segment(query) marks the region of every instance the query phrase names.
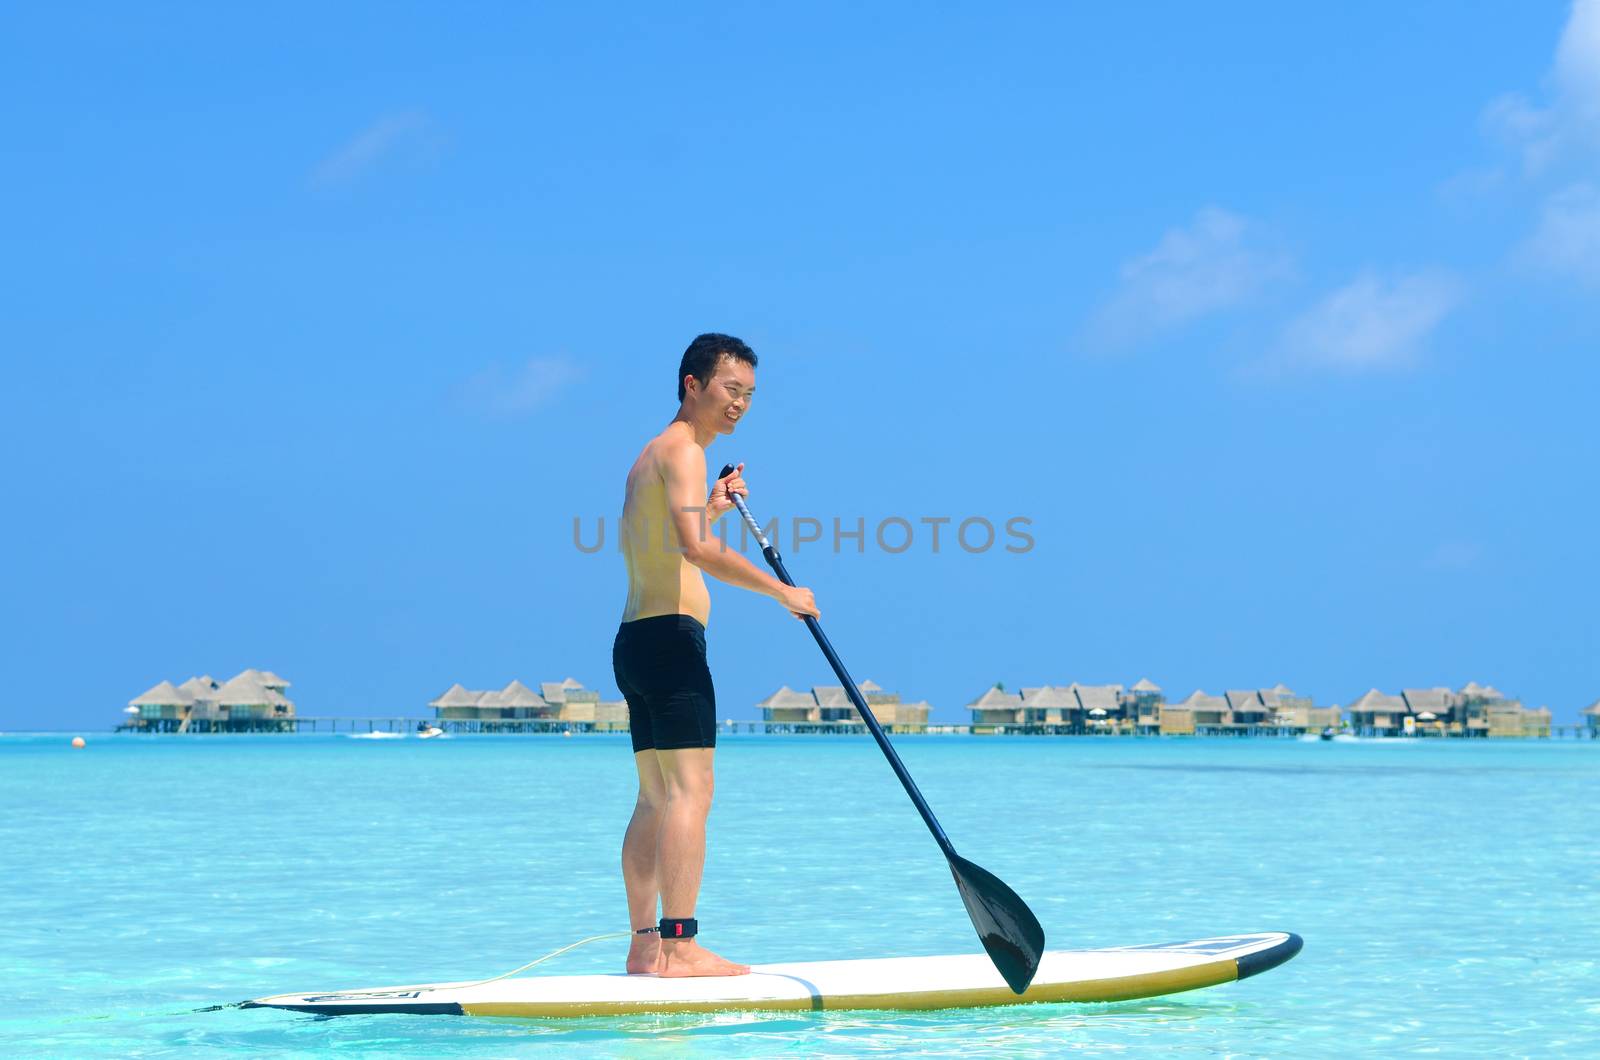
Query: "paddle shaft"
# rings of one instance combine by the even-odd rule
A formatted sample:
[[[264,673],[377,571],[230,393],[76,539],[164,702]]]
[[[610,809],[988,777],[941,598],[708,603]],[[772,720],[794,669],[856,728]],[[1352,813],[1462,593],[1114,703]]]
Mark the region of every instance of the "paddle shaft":
[[[856,685],[816,619],[810,616],[803,616],[804,621],[867,727],[930,831],[947,858],[958,857],[953,846]],[[730,494],[730,498],[762,547],[763,556],[778,578],[793,588],[797,584],[788,573],[777,550],[769,542],[740,495]],[[717,479],[723,479],[733,472],[734,466],[730,464],[724,467]]]

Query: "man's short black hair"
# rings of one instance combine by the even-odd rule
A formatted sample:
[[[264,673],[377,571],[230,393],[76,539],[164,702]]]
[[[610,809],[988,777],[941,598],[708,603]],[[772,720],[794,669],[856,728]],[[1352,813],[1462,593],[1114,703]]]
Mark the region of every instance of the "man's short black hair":
[[[684,380],[686,376],[693,375],[703,388],[709,384],[717,364],[724,355],[743,361],[753,368],[757,367],[757,357],[751,348],[738,338],[718,333],[705,333],[696,337],[687,348],[683,356],[678,373],[678,398],[681,403],[686,394]]]

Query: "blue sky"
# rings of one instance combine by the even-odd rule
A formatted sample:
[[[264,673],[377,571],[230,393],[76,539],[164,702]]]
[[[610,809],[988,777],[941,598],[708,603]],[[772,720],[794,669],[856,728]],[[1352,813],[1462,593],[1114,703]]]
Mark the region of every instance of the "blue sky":
[[[697,331],[738,333],[762,356],[753,413],[709,458],[745,460],[754,509],[764,518],[1030,518],[1033,549],[969,553],[919,534],[903,554],[784,548],[854,676],[930,702],[947,722],[988,685],[1156,680],[1173,695],[1284,683],[1329,704],[1367,690],[1487,681],[1568,721],[1600,694],[1595,555],[1600,257],[1600,2],[1515,4],[940,5],[506,6],[305,5],[246,11],[229,6],[9,5],[0,15],[0,84],[6,103],[4,385],[4,728],[100,728],[152,683],[257,666],[285,675],[303,714],[412,713],[454,681],[478,688],[573,677],[613,695],[608,654],[625,587],[618,557],[574,548],[573,519],[614,518],[632,456],[673,414],[676,359]],[[722,715],[748,718],[763,695],[833,679],[809,638],[769,600],[714,586],[710,647]]]

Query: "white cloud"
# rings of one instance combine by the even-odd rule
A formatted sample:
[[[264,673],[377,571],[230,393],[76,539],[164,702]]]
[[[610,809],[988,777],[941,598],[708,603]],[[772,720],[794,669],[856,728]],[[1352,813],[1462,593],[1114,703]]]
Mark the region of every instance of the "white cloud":
[[[1540,107],[1521,93],[1506,94],[1491,102],[1483,116],[1485,126],[1493,135],[1521,153],[1524,172],[1532,177],[1544,172],[1563,156],[1600,147],[1600,0],[1576,0],[1557,46],[1553,68],[1549,77],[1549,103]]]
[[[468,410],[496,417],[516,417],[528,414],[547,404],[561,391],[583,377],[583,369],[568,356],[534,357],[519,365],[508,368],[497,362],[467,379],[457,389],[457,404]]]
[[[328,187],[349,183],[369,170],[381,161],[405,148],[429,148],[433,147],[432,124],[427,115],[419,111],[405,111],[384,116],[358,134],[323,160],[313,169],[310,180],[315,187]]]
[[[1525,175],[1534,176],[1545,170],[1560,152],[1561,138],[1554,112],[1536,107],[1521,93],[1510,93],[1502,96],[1491,102],[1484,112],[1482,119],[1485,129],[1497,140],[1520,153]]]
[[[1576,0],[1572,12],[1557,49],[1555,76],[1561,91],[1580,117],[1592,123],[1600,121],[1600,0]],[[1591,132],[1599,130],[1591,124]]]
[[[1543,184],[1539,221],[1533,233],[1518,246],[1515,257],[1518,263],[1600,284],[1600,175],[1594,164],[1600,157],[1600,0],[1575,0],[1558,42],[1542,106],[1518,92],[1495,99],[1484,112],[1485,129],[1519,156],[1524,177]],[[1472,189],[1474,182],[1464,178],[1451,185],[1450,190]],[[1558,180],[1566,186],[1550,193]]]
[[[1238,307],[1255,297],[1270,283],[1291,271],[1287,256],[1264,247],[1256,225],[1215,205],[1200,209],[1189,226],[1168,230],[1153,249],[1122,264],[1120,290],[1098,313],[1089,330],[1100,345],[1126,346],[1200,317]]]
[[[1368,271],[1330,294],[1285,327],[1281,351],[1291,361],[1309,365],[1336,367],[1355,371],[1393,367],[1412,363],[1429,335],[1460,301],[1461,285],[1455,278],[1442,272],[1427,271],[1386,279]]]
[[[1521,248],[1518,256],[1523,262],[1539,267],[1574,275],[1600,285],[1600,187],[1582,182],[1547,197],[1543,206],[1538,226]]]

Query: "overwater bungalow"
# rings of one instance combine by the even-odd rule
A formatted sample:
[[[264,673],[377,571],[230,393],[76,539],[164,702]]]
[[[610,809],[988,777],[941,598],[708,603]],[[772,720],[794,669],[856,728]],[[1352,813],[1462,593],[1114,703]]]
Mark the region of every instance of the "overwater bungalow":
[[[1211,733],[1220,731],[1227,721],[1230,709],[1228,701],[1225,697],[1212,695],[1197,689],[1184,699],[1163,709],[1161,729],[1162,734]]]
[[[785,685],[755,705],[762,711],[763,728],[768,732],[865,732],[865,726],[843,686],[813,686],[809,693],[794,690]],[[928,702],[903,703],[898,693],[888,692],[870,680],[864,680],[856,686],[881,726],[888,732],[917,732],[926,731],[930,709]]]
[[[1228,690],[1223,694],[1228,706],[1228,715],[1224,722],[1225,727],[1252,730],[1266,728],[1274,712],[1261,697],[1258,690]]]
[[[1165,705],[1162,689],[1147,678],[1141,678],[1123,699],[1125,716],[1130,720],[1136,733],[1153,734],[1160,731],[1161,716]]]
[[[1348,706],[1350,725],[1356,734],[1368,736],[1388,736],[1401,735],[1404,731],[1402,719],[1409,715],[1409,709],[1402,697],[1388,695],[1373,688]]]
[[[1022,723],[1023,698],[1021,694],[1007,692],[997,685],[988,689],[965,707],[971,712],[972,731],[976,733],[993,733]]]
[[[1024,687],[1020,695],[992,687],[968,705],[974,733],[1010,731],[1075,734],[1279,734],[1317,732],[1340,723],[1339,707],[1316,707],[1310,697],[1299,696],[1282,683],[1270,689],[1232,690],[1218,697],[1198,689],[1177,703],[1167,703],[1159,686],[1144,678],[1125,692],[1120,684],[1088,685],[1075,682],[1068,685]]]
[[[1079,704],[1077,716],[1079,731],[1093,733],[1115,733],[1124,730],[1124,711],[1123,686],[1119,684],[1095,685],[1083,685],[1075,682],[1070,687]]]
[[[1187,700],[1176,703],[1163,703],[1157,721],[1156,733],[1163,735],[1192,735],[1195,731],[1194,711],[1191,701],[1197,696],[1204,695],[1197,689]]]
[[[1338,728],[1341,723],[1341,711],[1337,705],[1321,707],[1315,705],[1312,697],[1299,695],[1282,682],[1272,687],[1253,690],[1230,690],[1225,697],[1229,705],[1229,711],[1221,727],[1222,731],[1238,734],[1296,734],[1319,733],[1328,728]]]
[[[478,717],[475,711],[478,701],[484,693],[469,691],[457,682],[446,691],[427,705],[436,711],[436,717]],[[474,713],[467,715],[457,712],[473,709]],[[447,709],[452,713],[446,714]]]
[[[1084,709],[1072,686],[1046,686],[1024,687],[1021,693],[1021,707],[1018,713],[1018,723],[1027,728],[1053,732],[1080,730],[1083,723]]]
[[[1338,705],[1316,706],[1312,697],[1299,695],[1281,683],[1270,689],[1259,690],[1263,701],[1271,707],[1273,728],[1278,731],[1300,734],[1321,733],[1329,729],[1339,729],[1342,723],[1342,711]]]
[[[1089,685],[1076,682],[1063,685],[1025,686],[1020,693],[1010,693],[996,685],[967,704],[973,733],[1025,732],[1047,734],[1096,734],[1129,733],[1138,731],[1155,732],[1160,727],[1164,703],[1160,687],[1144,678],[1129,692],[1120,684]]]
[[[1409,723],[1409,730],[1424,734],[1478,737],[1548,737],[1550,733],[1550,711],[1546,706],[1528,710],[1519,700],[1508,697],[1495,688],[1472,681],[1456,692],[1443,688],[1428,690],[1432,695],[1413,696],[1410,689],[1404,693],[1413,710],[1414,720]]]
[[[971,714],[972,731],[976,733],[995,733],[1013,731],[1049,734],[1073,734],[1120,731],[1126,714],[1121,685],[1083,685],[1075,682],[1067,685],[1025,686],[1020,693],[1007,693],[997,685],[966,705]]]
[[[548,682],[541,684],[540,697],[547,703],[557,707],[557,720],[565,725],[590,726],[586,731],[615,732],[629,731],[627,705],[624,700],[602,701],[598,693],[588,689],[569,677],[560,683]]]
[[[1489,704],[1486,713],[1486,736],[1491,737],[1548,737],[1550,733],[1551,711],[1546,706],[1530,709],[1517,700],[1505,700]]]
[[[783,724],[810,723],[820,720],[820,711],[812,694],[791,689],[786,684],[757,704],[766,725]]]
[[[128,703],[127,713],[133,715],[128,719],[127,728],[152,729],[155,723],[164,720],[178,721],[181,713],[194,704],[194,696],[174,686],[170,681],[163,680]]]
[[[1518,700],[1510,698],[1492,686],[1481,685],[1471,681],[1455,695],[1457,723],[1452,726],[1452,734],[1485,737],[1549,736],[1548,709],[1543,707],[1530,711]]]
[[[1372,689],[1350,706],[1351,727],[1361,735],[1387,736],[1548,737],[1550,733],[1550,711],[1545,707],[1529,710],[1520,701],[1508,698],[1496,688],[1473,681],[1454,692],[1445,687],[1405,689],[1396,697]]]
[[[1458,734],[1464,729],[1465,713],[1459,697],[1445,686],[1423,689],[1402,689],[1401,696],[1411,717],[1410,727],[1407,731],[1420,735],[1439,735]]]
[[[602,702],[598,694],[570,677],[560,682],[544,682],[537,692],[515,678],[502,689],[473,691],[456,683],[427,705],[436,711],[437,720],[464,723],[454,726],[472,732],[523,732],[564,731],[601,732],[628,731],[626,702],[622,701]]]
[[[292,731],[296,705],[284,694],[290,683],[271,672],[248,668],[222,684],[207,675],[195,676],[176,686],[165,680],[128,702],[127,720],[118,729],[146,732],[190,733]]]
[[[1589,735],[1600,739],[1600,699],[1598,699],[1581,712]]]

